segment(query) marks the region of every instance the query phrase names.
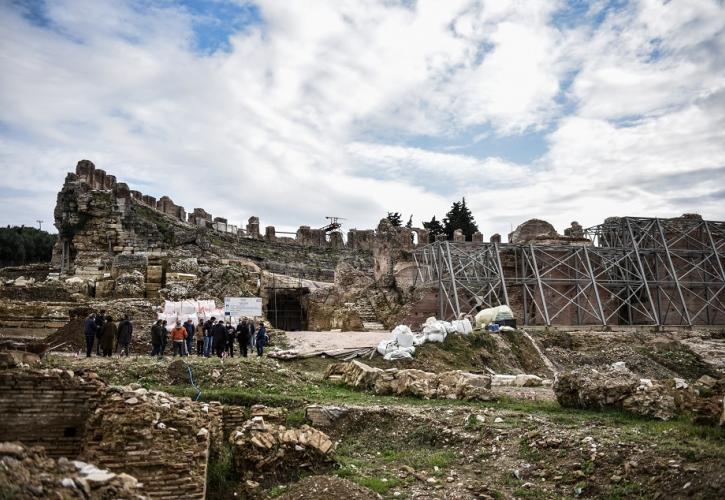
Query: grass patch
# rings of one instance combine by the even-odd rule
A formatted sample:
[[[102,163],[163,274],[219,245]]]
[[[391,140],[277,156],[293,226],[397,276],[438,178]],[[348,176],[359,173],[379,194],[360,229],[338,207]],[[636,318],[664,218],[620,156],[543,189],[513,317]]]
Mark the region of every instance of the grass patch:
[[[300,408],[301,409],[294,409],[289,412],[286,418],[286,426],[291,427],[299,427],[306,423],[305,410]]]
[[[396,478],[388,478],[352,477],[351,480],[380,494],[385,494],[392,488],[400,484],[400,480]]]

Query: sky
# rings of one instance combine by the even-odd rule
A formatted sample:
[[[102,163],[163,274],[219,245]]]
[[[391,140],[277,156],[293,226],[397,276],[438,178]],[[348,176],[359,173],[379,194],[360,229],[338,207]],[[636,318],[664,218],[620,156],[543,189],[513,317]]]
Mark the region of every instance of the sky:
[[[326,216],[345,217],[343,228],[372,228],[389,212],[399,212],[419,227],[434,216],[440,220],[454,202],[464,197],[486,239],[495,232],[505,235],[530,217],[548,220],[561,232],[574,220],[589,228],[610,216],[672,217],[695,212],[710,220],[725,220],[725,3],[721,0],[624,1],[308,0],[128,0],[0,0],[0,224],[52,225],[56,194],[78,161],[85,158],[145,194],[170,197],[189,212],[197,206],[240,225],[253,215],[280,230],[324,226]]]

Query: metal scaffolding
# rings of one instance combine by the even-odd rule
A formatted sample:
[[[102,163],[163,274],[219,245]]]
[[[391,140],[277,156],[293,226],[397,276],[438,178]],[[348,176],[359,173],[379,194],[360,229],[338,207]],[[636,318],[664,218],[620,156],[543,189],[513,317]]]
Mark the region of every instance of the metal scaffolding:
[[[623,217],[607,219],[604,223],[584,230],[592,245],[574,241],[558,244],[506,244],[439,241],[415,250],[413,256],[417,266],[416,285],[437,286],[439,293],[439,318],[459,317],[461,313],[475,313],[477,308],[508,304],[521,316],[524,324],[609,325],[704,325],[725,324],[725,223],[686,216],[673,219]]]

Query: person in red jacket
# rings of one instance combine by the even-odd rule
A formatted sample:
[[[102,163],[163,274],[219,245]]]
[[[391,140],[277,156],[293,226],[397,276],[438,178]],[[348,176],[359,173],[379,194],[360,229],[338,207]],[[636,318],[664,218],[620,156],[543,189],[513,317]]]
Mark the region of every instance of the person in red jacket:
[[[180,321],[177,320],[176,325],[171,332],[171,338],[173,345],[173,356],[175,357],[178,350],[180,356],[183,356],[185,351],[184,347],[188,334],[186,328],[183,327]]]

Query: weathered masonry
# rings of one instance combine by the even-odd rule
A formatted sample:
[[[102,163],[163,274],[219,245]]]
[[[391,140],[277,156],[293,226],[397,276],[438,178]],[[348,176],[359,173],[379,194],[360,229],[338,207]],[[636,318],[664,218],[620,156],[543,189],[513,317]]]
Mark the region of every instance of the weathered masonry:
[[[543,220],[525,223],[509,236],[510,243],[439,241],[413,252],[417,268],[416,284],[439,288],[439,317],[450,317],[474,311],[477,306],[488,307],[508,303],[524,324],[563,325],[725,325],[725,222],[704,220],[697,214],[687,214],[681,217],[669,219],[633,217],[611,217],[602,224],[583,230],[574,226],[564,236],[558,235],[550,226],[541,231]]]
[[[28,446],[43,446],[49,456],[83,460],[118,473],[123,472],[131,475],[143,483],[145,493],[154,499],[205,498],[207,464],[213,439],[221,439],[222,411],[220,404],[204,405],[185,399],[172,398],[163,393],[141,389],[134,390],[107,386],[90,373],[53,370],[0,370],[0,441],[19,441]]]

